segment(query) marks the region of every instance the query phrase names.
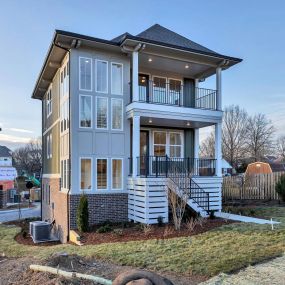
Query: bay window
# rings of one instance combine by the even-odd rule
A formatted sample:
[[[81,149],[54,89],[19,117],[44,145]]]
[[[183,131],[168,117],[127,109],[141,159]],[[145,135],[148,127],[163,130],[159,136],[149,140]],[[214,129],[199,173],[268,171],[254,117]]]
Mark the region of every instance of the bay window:
[[[92,91],[92,60],[91,58],[81,57],[79,59],[79,89],[81,90],[88,91]]]

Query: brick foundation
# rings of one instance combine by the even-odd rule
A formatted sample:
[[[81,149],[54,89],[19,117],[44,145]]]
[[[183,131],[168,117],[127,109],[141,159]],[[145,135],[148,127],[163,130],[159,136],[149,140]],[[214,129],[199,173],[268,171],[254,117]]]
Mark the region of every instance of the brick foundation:
[[[101,223],[107,220],[114,222],[122,222],[128,220],[128,194],[124,193],[124,194],[119,193],[117,194],[86,194],[88,198],[89,218],[89,224],[90,226]],[[79,202],[81,195],[70,195],[70,225],[71,229],[76,229],[76,213]]]

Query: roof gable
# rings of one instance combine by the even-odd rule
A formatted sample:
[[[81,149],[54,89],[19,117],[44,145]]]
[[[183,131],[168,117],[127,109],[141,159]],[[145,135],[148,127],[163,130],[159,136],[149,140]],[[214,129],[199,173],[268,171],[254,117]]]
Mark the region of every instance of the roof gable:
[[[5,146],[0,146],[0,157],[9,157],[13,156],[11,154],[11,150]]]

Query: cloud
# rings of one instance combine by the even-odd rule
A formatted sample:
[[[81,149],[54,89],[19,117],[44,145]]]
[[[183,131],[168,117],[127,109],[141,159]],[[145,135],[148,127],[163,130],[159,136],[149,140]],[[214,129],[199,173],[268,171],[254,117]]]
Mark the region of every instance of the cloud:
[[[29,137],[21,137],[12,135],[0,134],[0,141],[6,142],[9,143],[27,143],[32,139]]]
[[[9,128],[7,129],[14,132],[27,133],[35,133],[33,131],[24,129],[16,128]]]

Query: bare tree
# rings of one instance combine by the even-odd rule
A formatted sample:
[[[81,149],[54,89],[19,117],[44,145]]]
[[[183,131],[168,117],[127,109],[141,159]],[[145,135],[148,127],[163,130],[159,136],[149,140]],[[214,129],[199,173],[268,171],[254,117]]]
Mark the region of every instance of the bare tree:
[[[246,147],[245,149],[246,143],[246,135],[248,127],[248,115],[246,111],[242,109],[237,105],[232,105],[225,108],[224,112],[222,134],[222,143],[223,156],[232,166],[236,167],[240,158],[243,158],[245,153]]]
[[[249,118],[248,123],[249,125],[247,129],[246,138],[246,142],[247,154],[254,158],[255,161],[259,161],[264,156],[271,152],[274,146],[273,141],[273,137],[275,130],[270,120],[268,120],[264,114],[258,114]]]
[[[285,135],[281,136],[277,139],[276,147],[277,153],[280,157],[281,157],[284,162],[285,160]]]
[[[42,144],[40,139],[35,139],[37,140],[32,140],[27,144],[24,146],[17,149],[13,152],[13,158],[15,165],[15,166],[18,171],[18,173],[20,173],[24,172],[30,175],[34,174],[35,173],[40,173],[42,166]]]
[[[214,158],[215,156],[215,139],[214,134],[212,131],[209,136],[201,143],[200,150],[200,156],[210,158]]]

